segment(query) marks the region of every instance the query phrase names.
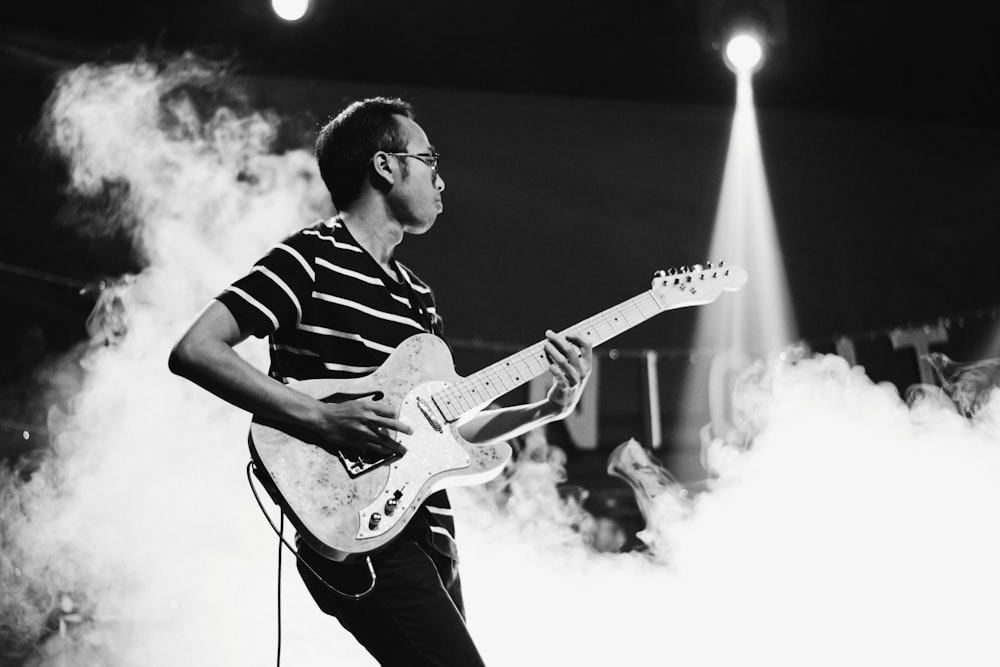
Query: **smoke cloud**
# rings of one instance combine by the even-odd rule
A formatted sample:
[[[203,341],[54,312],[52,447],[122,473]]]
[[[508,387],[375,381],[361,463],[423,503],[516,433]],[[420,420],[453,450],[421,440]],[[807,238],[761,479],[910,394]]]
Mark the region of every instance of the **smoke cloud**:
[[[885,665],[998,664],[1000,651],[992,637],[1000,621],[1000,539],[995,528],[1000,499],[1000,400],[994,398],[970,421],[938,401],[907,406],[892,387],[877,384],[836,356],[774,360],[745,385],[744,418],[755,429],[752,448],[714,451],[712,486],[657,529],[659,552],[598,553],[580,535],[581,512],[556,492],[562,462],[551,457],[525,457],[502,490],[495,485],[454,492],[469,622],[488,664]],[[51,414],[52,453],[29,479],[2,478],[2,607],[8,654],[28,641],[40,642],[40,665],[160,666],[274,663],[276,542],[247,489],[245,440],[249,417],[166,371],[166,353],[198,309],[284,234],[330,211],[309,151],[273,149],[280,118],[253,108],[213,67],[187,58],[166,66],[147,63],[81,67],[62,76],[47,109],[48,136],[69,165],[74,190],[92,195],[114,189],[115,210],[86,235],[128,231],[143,254],[146,268],[116,288],[125,330],[83,349],[74,363],[82,377],[69,400]],[[283,664],[373,665],[372,659],[309,599],[285,554]],[[239,350],[262,367],[264,347],[253,340]]]
[[[484,589],[483,604],[473,608],[473,627],[507,627],[507,636],[488,637],[498,665],[516,662],[528,646],[542,647],[530,663],[749,665],[883,665],[992,664],[1000,656],[990,637],[998,619],[1000,537],[993,528],[1000,503],[1000,402],[995,397],[973,422],[960,417],[952,406],[928,400],[908,408],[892,386],[876,384],[839,357],[822,356],[790,362],[777,355],[742,384],[736,404],[753,408],[757,435],[750,450],[724,445],[709,458],[720,464],[710,490],[695,497],[689,512],[669,514],[669,524],[657,526],[660,554],[609,554],[543,548],[516,538],[524,533],[519,520],[507,520],[485,532],[486,520],[475,524],[485,538],[465,541],[470,595]],[[501,568],[518,573],[508,580],[497,576]],[[476,513],[463,506],[462,518]]]

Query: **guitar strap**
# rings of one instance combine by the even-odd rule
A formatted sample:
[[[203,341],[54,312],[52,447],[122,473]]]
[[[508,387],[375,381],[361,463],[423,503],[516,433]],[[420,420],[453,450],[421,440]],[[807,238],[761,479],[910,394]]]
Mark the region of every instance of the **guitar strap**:
[[[435,318],[424,305],[422,300],[418,296],[414,288],[407,271],[400,266],[393,258],[394,267],[397,273],[401,276],[406,287],[411,305],[417,320],[424,328],[427,332],[439,335],[435,328]]]
[[[431,515],[426,508],[422,508],[413,518],[413,524],[420,523],[424,525],[426,533],[429,537],[430,545],[438,552],[457,562],[458,558],[457,546],[453,538],[454,526],[448,527],[442,524],[438,518]],[[436,319],[425,306],[415,290],[407,272],[393,259],[394,267],[398,274],[402,276],[407,289],[410,302],[419,323],[430,333],[438,336],[447,343],[442,334],[435,325]]]

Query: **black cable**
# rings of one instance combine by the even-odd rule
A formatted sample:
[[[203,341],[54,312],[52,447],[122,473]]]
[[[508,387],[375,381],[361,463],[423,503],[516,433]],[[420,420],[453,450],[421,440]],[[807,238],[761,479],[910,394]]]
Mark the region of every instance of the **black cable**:
[[[284,511],[280,515],[279,525],[277,567],[277,651],[276,666],[280,667],[282,636],[281,596],[282,568],[283,539],[284,525]]]
[[[370,555],[365,557],[371,579],[371,584],[365,591],[355,594],[344,593],[336,588],[324,579],[285,539],[282,533],[264,508],[262,501],[253,483],[253,476],[254,464],[252,460],[248,464],[246,469],[249,486],[265,518],[274,532],[278,535],[280,543],[289,549],[304,566],[323,584],[337,595],[347,600],[358,600],[365,597],[373,591],[377,578]],[[284,512],[280,511],[282,523],[284,519]]]

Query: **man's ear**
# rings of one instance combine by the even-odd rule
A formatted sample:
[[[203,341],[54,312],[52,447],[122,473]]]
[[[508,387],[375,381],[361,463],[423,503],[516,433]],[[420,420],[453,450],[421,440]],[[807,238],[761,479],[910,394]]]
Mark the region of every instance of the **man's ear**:
[[[388,186],[394,185],[395,178],[391,157],[387,152],[379,151],[374,156],[371,163],[376,183],[384,182]]]

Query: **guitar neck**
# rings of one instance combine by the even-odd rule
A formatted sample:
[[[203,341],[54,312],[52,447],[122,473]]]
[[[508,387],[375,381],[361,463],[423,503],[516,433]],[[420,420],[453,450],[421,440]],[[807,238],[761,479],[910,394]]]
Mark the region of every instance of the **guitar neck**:
[[[446,420],[451,423],[464,414],[482,408],[501,396],[549,370],[550,363],[544,351],[544,340],[505,358],[463,379],[436,393],[434,399]],[[574,334],[586,339],[595,347],[665,310],[657,301],[650,290],[595,315],[563,331],[563,335]]]

